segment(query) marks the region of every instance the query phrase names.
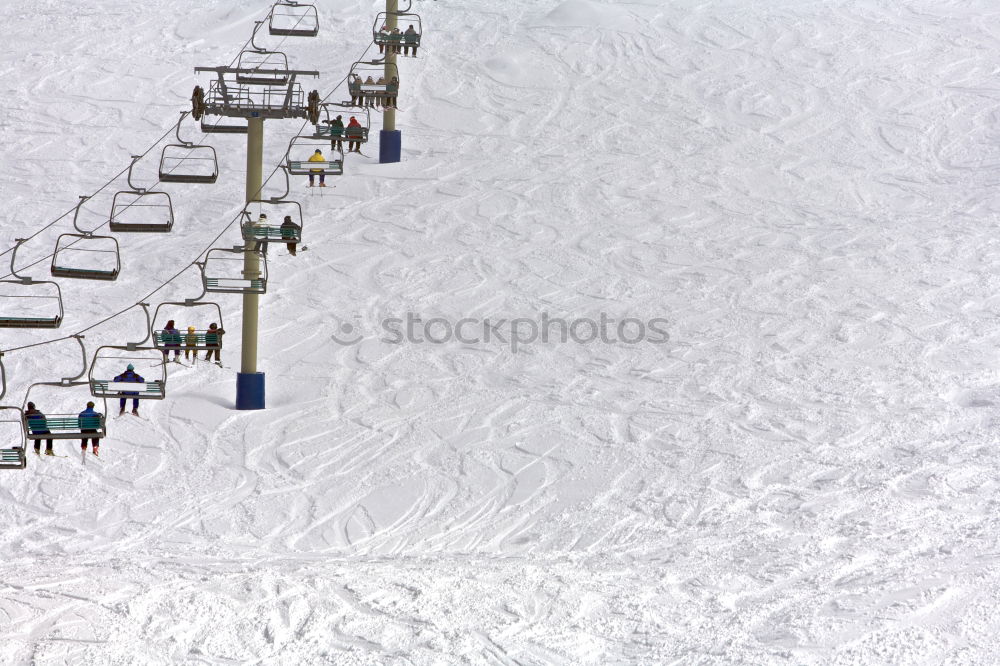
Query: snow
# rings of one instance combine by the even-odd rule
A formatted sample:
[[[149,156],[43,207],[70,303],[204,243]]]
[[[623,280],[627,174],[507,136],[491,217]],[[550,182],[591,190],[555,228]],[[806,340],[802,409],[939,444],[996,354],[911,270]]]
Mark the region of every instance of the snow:
[[[269,246],[267,295],[261,297],[260,368],[267,373],[267,411],[238,413],[233,407],[242,318],[239,297],[219,294],[227,334],[221,368],[203,361],[168,365],[167,397],[118,418],[115,402],[99,459],[57,441],[62,458],[29,458],[29,469],[0,476],[0,663],[555,664],[681,663],[992,664],[999,585],[996,383],[997,245],[997,7],[983,0],[846,0],[841,2],[514,0],[497,5],[456,0],[415,3],[426,32],[418,59],[400,59],[403,162],[379,166],[376,137],[324,191],[291,184],[304,209],[303,252],[290,258],[281,242]],[[152,187],[162,148],[196,84],[208,85],[192,68],[230,63],[269,4],[214,1],[41,2],[0,6],[8,39],[0,63],[7,113],[0,123],[0,186],[8,244],[69,213],[18,251],[21,272],[43,279],[58,235],[69,231],[77,194],[92,194],[163,134],[166,139],[137,164],[134,181]],[[242,137],[203,134],[187,122],[181,136],[210,142],[219,153],[220,177],[215,185],[164,184],[177,213],[171,234],[120,234],[123,273],[114,284],[61,279],[67,318],[59,331],[2,330],[5,351],[83,330],[88,351],[144,337],[141,309],[93,326],[144,297],[153,306],[198,295],[200,274],[187,266],[207,248],[238,243],[245,165]],[[381,321],[411,313],[426,320],[665,319],[668,343],[529,342],[514,353],[508,340],[385,343]],[[322,71],[303,85],[327,95],[366,49],[378,1],[319,3],[320,37],[259,40],[287,51],[291,66]],[[31,383],[75,376],[82,368],[77,341],[6,352],[7,405],[19,405]],[[46,413],[77,413],[89,397],[87,389],[42,386],[29,394]],[[265,160],[277,164],[300,122],[267,121]],[[125,175],[83,205],[84,229],[102,224]],[[206,328],[212,312],[170,313],[180,327]]]

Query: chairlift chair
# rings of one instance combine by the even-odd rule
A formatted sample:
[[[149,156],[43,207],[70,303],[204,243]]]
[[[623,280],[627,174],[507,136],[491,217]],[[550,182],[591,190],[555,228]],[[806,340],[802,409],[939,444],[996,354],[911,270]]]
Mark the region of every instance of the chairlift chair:
[[[366,107],[355,107],[348,104],[326,104],[323,108],[327,118],[315,126],[315,131],[313,138],[330,140],[332,148],[342,148],[342,141],[355,142],[361,144],[368,143],[370,128],[370,110]],[[342,116],[347,115],[348,119],[343,129],[333,127],[331,117],[336,114]],[[349,127],[350,118],[355,118],[359,123],[360,127]]]
[[[103,439],[107,435],[106,426],[107,403],[104,399],[103,411],[97,416],[79,416],[79,413],[55,414],[45,412],[43,417],[30,418],[22,412],[22,425],[25,440],[35,441],[40,440],[73,439]],[[30,385],[25,396],[23,409],[26,410],[32,390],[40,386],[70,387],[87,386],[89,382],[64,380],[60,382],[38,382]]]
[[[53,281],[42,281],[19,275],[15,268],[15,259],[19,248],[26,240],[18,238],[11,254],[11,274],[14,279],[0,280],[0,285],[18,285],[17,293],[7,294],[0,294],[0,328],[58,328],[61,324],[64,315],[63,302],[58,283]],[[6,310],[16,303],[25,303],[38,305],[39,300],[55,304],[57,312],[41,316],[20,305],[17,310]],[[29,294],[21,287],[28,287],[30,292],[35,285],[46,285],[44,294]]]
[[[199,264],[202,275],[203,288],[206,293],[256,294],[266,294],[267,278],[267,266],[266,257],[259,250],[248,250],[242,246],[235,246],[231,248],[213,248],[207,251],[205,261]],[[252,253],[257,256],[259,269],[256,274],[247,274],[243,266],[246,253]],[[234,265],[239,261],[239,270],[230,270],[227,275],[218,270],[223,265],[228,265],[231,269]]]
[[[422,34],[422,24],[419,14],[404,11],[391,13],[379,12],[373,25],[373,40],[375,44],[385,48],[413,48],[413,56],[416,57],[416,49],[420,46]],[[396,16],[397,27],[407,24],[413,26],[416,34],[406,34],[403,28],[396,34],[380,29],[387,24],[390,16]]]
[[[292,0],[280,0],[272,6],[268,22],[270,34],[274,36],[291,36],[312,37],[318,35],[319,25],[318,13],[315,5],[296,2]]]
[[[353,102],[357,98],[361,99],[360,106],[376,107],[387,106],[394,107],[396,98],[398,94],[400,80],[398,67],[393,63],[387,63],[380,60],[358,61],[352,64],[348,76],[348,88]],[[370,84],[367,79],[373,80]],[[381,79],[382,83],[377,82]]]
[[[116,280],[121,268],[119,246],[117,240],[111,236],[94,235],[92,231],[81,230],[78,223],[79,212],[84,202],[88,200],[89,196],[81,196],[74,215],[73,224],[78,233],[66,233],[59,236],[52,257],[50,272],[53,277],[60,277],[111,281]],[[113,257],[114,265],[105,262],[103,266],[76,265],[68,259],[76,253],[89,253],[89,256]],[[108,247],[108,240],[114,247]]]
[[[303,220],[301,205],[296,201],[277,199],[270,200],[253,200],[247,203],[241,214],[243,218],[243,223],[241,227],[243,238],[247,241],[273,241],[289,243],[301,243]],[[285,215],[290,217],[293,225],[283,225]],[[258,219],[254,219],[251,208],[257,206]],[[261,213],[267,216],[267,222],[261,222],[260,217]]]
[[[245,120],[238,119],[232,119],[221,116],[210,119],[206,116],[202,116],[200,126],[203,133],[236,134],[248,134],[248,126]]]
[[[189,112],[181,112],[181,117],[176,126],[176,135],[178,143],[166,145],[162,151],[159,167],[159,180],[163,182],[212,184],[216,182],[219,173],[217,155],[213,146],[196,144],[182,140],[179,134],[181,124],[184,118]]]
[[[285,166],[289,175],[317,175],[321,173],[328,175],[343,175],[343,166],[344,158],[343,151],[338,149],[330,149],[337,153],[339,157],[332,159],[325,159],[321,161],[309,161],[309,157],[314,154],[314,150],[327,148],[326,144],[328,140],[324,139],[318,139],[313,135],[300,135],[292,138],[286,153]]]
[[[162,400],[165,396],[167,373],[161,351],[155,347],[128,345],[110,345],[100,347],[95,353],[88,372],[88,379],[91,395],[100,398],[109,398],[149,400]],[[144,366],[133,371],[144,381],[116,381],[126,370],[126,364],[142,363]],[[106,369],[111,361],[118,361],[121,367],[115,371]],[[142,372],[151,376],[142,376]]]
[[[236,82],[243,85],[283,86],[287,85],[289,79],[288,68],[288,60],[285,53],[276,51],[258,50],[244,50],[239,54],[237,64]]]
[[[22,412],[19,407],[2,405],[0,409],[0,423],[12,424],[11,430],[15,425],[19,436],[16,442],[0,442],[0,469],[26,469],[26,455],[25,450],[26,440],[22,423]]]
[[[222,337],[208,329],[201,329],[197,328],[192,332],[187,331],[187,327],[182,325],[176,335],[163,329],[152,329],[152,337],[154,346],[164,352],[176,350],[190,350],[195,351],[221,349],[222,345]],[[184,301],[164,302],[157,306],[153,319],[154,325],[160,321],[160,310],[165,307],[181,307],[188,308],[203,307],[214,308],[219,329],[224,330],[224,324],[220,305],[216,302],[193,299],[188,299]]]
[[[119,191],[114,195],[109,220],[109,227],[112,232],[144,232],[165,233],[171,231],[174,221],[174,215],[171,198],[168,193],[160,191],[152,191],[135,186],[132,181],[133,168],[141,156],[134,155],[128,171],[127,180],[130,190]]]

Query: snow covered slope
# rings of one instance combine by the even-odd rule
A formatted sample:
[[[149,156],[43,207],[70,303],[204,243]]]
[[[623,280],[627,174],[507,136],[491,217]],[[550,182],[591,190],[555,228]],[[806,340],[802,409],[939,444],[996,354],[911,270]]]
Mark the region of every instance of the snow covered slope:
[[[261,367],[268,377],[268,410],[250,413],[233,410],[241,311],[238,297],[224,296],[225,366],[170,367],[167,399],[111,421],[100,459],[81,460],[75,442],[56,443],[61,454],[0,475],[0,663],[386,664],[991,663],[1000,622],[996,407],[997,219],[1000,9],[987,0],[697,1],[422,0],[426,40],[418,59],[400,61],[403,162],[379,166],[375,141],[323,193],[292,183],[305,211],[305,253],[271,245],[269,293],[262,298]],[[228,64],[269,6],[265,1],[0,3],[7,44],[0,58],[7,113],[0,126],[4,248],[72,208],[78,194],[92,194],[174,124],[197,82],[192,67]],[[121,235],[123,276],[109,285],[62,280],[68,315],[59,332],[0,331],[5,350],[86,329],[157,289],[211,246],[239,242],[231,221],[243,204],[243,139],[211,136],[223,169],[217,185],[169,185],[178,220],[169,236]],[[529,342],[514,352],[509,340],[388,343],[381,321],[410,313],[423,319],[542,322],[544,318],[664,320],[669,342]],[[380,4],[374,0],[321,1],[321,37],[260,40],[288,52],[293,66],[323,72],[316,86],[325,96],[364,52]],[[5,354],[9,404],[19,405],[30,383],[79,373],[79,347],[68,340]],[[138,308],[87,331],[87,349],[141,339],[144,319]],[[42,278],[56,237],[72,227],[69,216],[25,245],[17,263]],[[81,410],[88,392],[44,387],[36,393],[44,411]],[[197,295],[199,274],[192,267],[147,299],[153,304]],[[300,122],[268,121],[266,159],[275,165]],[[85,229],[104,221],[121,177],[84,206]],[[136,180],[151,187],[161,144],[137,165]]]

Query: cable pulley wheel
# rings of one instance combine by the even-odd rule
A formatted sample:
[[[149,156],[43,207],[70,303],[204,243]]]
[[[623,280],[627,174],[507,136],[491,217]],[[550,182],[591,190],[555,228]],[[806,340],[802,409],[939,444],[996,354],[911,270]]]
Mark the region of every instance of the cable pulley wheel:
[[[319,123],[320,111],[320,94],[315,90],[310,92],[308,96],[307,117],[310,123],[315,124]]]
[[[205,108],[204,99],[204,92],[201,86],[195,86],[193,92],[191,99],[192,105],[192,117],[196,120],[200,120],[204,113]]]

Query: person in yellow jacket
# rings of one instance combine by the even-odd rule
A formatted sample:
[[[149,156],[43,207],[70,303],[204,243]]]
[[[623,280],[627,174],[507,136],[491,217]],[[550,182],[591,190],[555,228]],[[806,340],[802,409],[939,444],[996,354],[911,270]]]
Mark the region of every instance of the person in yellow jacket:
[[[198,357],[197,350],[192,348],[197,346],[198,341],[194,326],[188,326],[186,335],[184,337],[185,346],[187,347],[184,352],[186,361],[193,353],[194,360],[196,361]]]
[[[309,175],[309,185],[310,187],[314,186],[314,175],[319,174],[319,187],[325,187],[325,172],[321,169],[312,169]],[[326,162],[325,158],[322,154],[320,149],[316,149],[313,155],[309,158],[308,162]]]

